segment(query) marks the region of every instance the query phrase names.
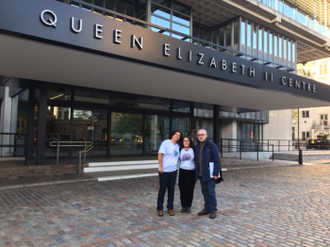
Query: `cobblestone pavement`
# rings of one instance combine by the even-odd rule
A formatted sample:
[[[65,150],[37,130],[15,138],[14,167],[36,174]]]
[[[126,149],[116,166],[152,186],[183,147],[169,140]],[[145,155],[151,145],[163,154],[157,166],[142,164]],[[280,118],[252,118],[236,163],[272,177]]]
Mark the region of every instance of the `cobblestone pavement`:
[[[156,203],[158,184],[158,177],[152,177],[103,182],[90,182],[53,185],[0,191],[0,246],[87,246],[244,246],[281,246],[285,247],[300,246],[330,246],[330,164],[316,163],[312,165],[230,170],[224,172],[225,181],[216,187],[219,211],[216,219],[212,220],[206,216],[200,217],[196,214],[204,206],[199,183],[196,184],[195,195],[191,214],[180,214],[179,190],[176,185],[175,204],[176,216],[172,217],[165,213],[164,217],[156,216]]]

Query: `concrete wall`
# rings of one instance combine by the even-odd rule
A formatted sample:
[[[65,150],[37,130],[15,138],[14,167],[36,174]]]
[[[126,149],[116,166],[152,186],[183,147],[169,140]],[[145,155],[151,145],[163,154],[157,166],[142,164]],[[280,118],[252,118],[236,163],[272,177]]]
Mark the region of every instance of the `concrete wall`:
[[[264,127],[264,140],[271,139],[292,140],[292,113],[291,109],[287,109],[289,110],[285,110],[271,111],[269,113],[269,124],[265,124]]]

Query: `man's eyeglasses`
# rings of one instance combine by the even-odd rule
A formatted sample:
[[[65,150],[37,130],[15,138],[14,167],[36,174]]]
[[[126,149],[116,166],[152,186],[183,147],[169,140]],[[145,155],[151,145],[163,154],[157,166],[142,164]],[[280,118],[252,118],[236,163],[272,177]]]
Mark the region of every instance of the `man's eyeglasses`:
[[[196,136],[204,136],[206,134],[199,134]]]

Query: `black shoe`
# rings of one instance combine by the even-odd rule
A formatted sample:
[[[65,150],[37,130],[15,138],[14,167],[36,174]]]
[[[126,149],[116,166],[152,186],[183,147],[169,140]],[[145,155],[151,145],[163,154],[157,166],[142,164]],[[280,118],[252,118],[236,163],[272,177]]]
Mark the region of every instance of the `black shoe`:
[[[189,214],[190,212],[191,214],[191,210],[190,207],[187,207],[185,212]]]
[[[209,218],[211,219],[215,219],[217,216],[217,212],[211,212]]]
[[[181,213],[186,213],[187,212],[187,208],[185,207],[181,209]]]
[[[210,212],[205,210],[204,210],[201,211],[197,213],[199,214],[196,215],[201,216],[210,214]]]

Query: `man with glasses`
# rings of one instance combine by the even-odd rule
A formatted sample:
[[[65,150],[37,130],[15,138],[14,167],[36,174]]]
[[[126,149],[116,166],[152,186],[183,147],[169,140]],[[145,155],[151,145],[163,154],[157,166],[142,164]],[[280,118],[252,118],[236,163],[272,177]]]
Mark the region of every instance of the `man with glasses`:
[[[196,179],[200,180],[201,187],[204,198],[204,209],[198,213],[199,216],[208,215],[212,219],[216,218],[217,214],[217,201],[215,191],[216,180],[218,179],[220,172],[220,158],[218,149],[215,143],[214,143],[208,139],[207,131],[204,129],[199,129],[197,133],[197,144],[195,148],[195,173]],[[210,164],[213,169],[212,175],[210,173]]]

